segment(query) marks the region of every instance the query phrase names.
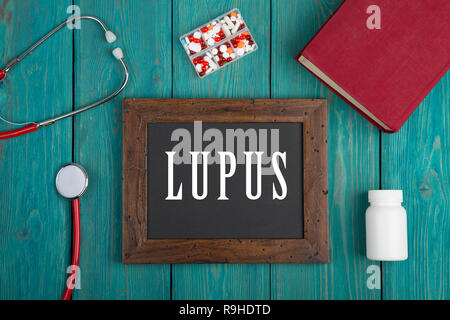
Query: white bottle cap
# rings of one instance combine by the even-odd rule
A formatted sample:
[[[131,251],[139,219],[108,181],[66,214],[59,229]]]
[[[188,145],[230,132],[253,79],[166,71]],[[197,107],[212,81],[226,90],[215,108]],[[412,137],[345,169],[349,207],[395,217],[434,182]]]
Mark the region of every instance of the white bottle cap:
[[[403,191],[401,190],[369,190],[368,197],[370,203],[402,203],[403,201]]]

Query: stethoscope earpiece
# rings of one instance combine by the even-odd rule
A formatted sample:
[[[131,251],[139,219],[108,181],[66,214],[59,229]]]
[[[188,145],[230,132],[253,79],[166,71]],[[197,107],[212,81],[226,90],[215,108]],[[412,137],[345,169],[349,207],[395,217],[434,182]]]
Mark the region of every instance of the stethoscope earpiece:
[[[120,60],[124,58],[124,55],[122,49],[119,47],[115,48],[112,52],[113,56],[118,60]]]
[[[61,196],[70,199],[74,199],[82,196],[84,193],[88,185],[88,177],[86,172],[84,168],[77,164],[70,164],[61,168],[57,174],[56,179],[56,187]]]
[[[116,35],[111,31],[109,30],[105,32],[105,37],[108,43],[112,43],[116,41],[117,39]]]

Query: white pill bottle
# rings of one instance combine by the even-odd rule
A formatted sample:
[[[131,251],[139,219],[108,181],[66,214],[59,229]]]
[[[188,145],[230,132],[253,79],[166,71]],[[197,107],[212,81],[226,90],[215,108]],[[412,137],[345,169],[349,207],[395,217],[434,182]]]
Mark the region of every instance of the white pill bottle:
[[[368,194],[370,205],[366,212],[366,242],[367,258],[371,260],[384,261],[399,261],[406,260],[408,256],[407,229],[407,222],[406,211],[401,204],[403,201],[403,194],[402,190],[370,190]]]

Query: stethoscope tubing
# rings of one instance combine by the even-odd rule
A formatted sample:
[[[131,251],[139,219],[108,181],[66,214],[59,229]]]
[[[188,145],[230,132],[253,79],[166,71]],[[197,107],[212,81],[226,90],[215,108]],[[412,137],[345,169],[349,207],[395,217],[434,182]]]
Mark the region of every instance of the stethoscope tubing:
[[[114,56],[120,63],[124,71],[124,79],[120,87],[111,94],[100,100],[91,104],[68,113],[63,114],[59,116],[36,123],[32,123],[21,128],[5,132],[0,132],[0,139],[8,139],[29,133],[37,130],[41,127],[48,126],[60,120],[71,117],[103,104],[115,98],[119,93],[123,91],[129,80],[129,71],[123,57],[123,54],[120,48],[115,49],[120,49],[117,56],[113,50]],[[7,73],[28,55],[48,39],[65,26],[77,20],[86,19],[96,21],[101,26],[105,33],[109,32],[104,23],[98,18],[90,16],[82,16],[78,17],[74,17],[65,21],[50,31],[18,57],[10,61],[5,68],[3,78],[5,77]]]
[[[11,60],[6,66],[3,70],[4,70],[6,74],[15,66],[34,50],[47,40],[64,27],[76,21],[86,19],[95,21],[102,27],[105,32],[108,31],[105,24],[99,19],[95,17],[86,15],[87,16],[75,16],[66,20],[54,28],[45,35],[35,43],[19,56]]]
[[[35,131],[37,131],[39,128],[38,124],[35,124],[33,123],[26,126],[13,130],[4,132],[0,132],[0,140],[5,139],[7,139],[19,136]]]
[[[72,254],[71,267],[72,272],[68,279],[66,283],[66,287],[63,295],[61,300],[70,300],[77,277],[77,273],[79,269],[80,249],[81,235],[80,208],[79,197],[72,200],[73,229],[73,235]],[[69,286],[69,279],[72,280]]]

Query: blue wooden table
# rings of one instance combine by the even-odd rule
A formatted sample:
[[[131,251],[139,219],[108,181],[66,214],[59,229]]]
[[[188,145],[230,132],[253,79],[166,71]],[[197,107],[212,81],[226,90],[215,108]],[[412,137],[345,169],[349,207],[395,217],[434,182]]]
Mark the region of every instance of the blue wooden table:
[[[427,299],[450,299],[450,78],[448,74],[440,81],[399,132],[392,135],[382,134],[295,62],[293,58],[341,3],[336,0],[151,0],[146,1],[104,0],[0,0],[0,61],[5,62],[14,57],[58,23],[68,18],[67,9],[72,4],[79,5],[82,14],[98,15],[117,33],[132,74],[129,85],[120,97],[102,107],[26,136],[0,143],[0,299],[56,299],[61,296],[66,277],[65,269],[70,260],[71,226],[70,203],[59,196],[54,186],[55,173],[64,164],[74,161],[83,165],[90,175],[89,188],[81,203],[82,222],[81,289],[74,293],[74,299]],[[122,97],[205,98],[327,98],[329,107],[329,179],[330,263],[326,265],[243,265],[121,265]],[[40,120],[66,112],[106,94],[120,83],[121,71],[109,52],[114,48],[105,42],[102,33],[96,25],[83,21],[80,30],[60,32],[9,74],[0,86],[0,114],[15,121]],[[204,79],[197,78],[178,40],[180,35],[235,7],[239,8],[259,46],[257,52]],[[409,258],[406,262],[378,263],[365,259],[364,213],[367,206],[367,190],[379,188],[397,188],[405,190],[405,206],[408,212]],[[380,267],[381,288],[366,285]],[[2,123],[0,130],[12,128]]]

